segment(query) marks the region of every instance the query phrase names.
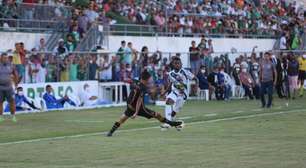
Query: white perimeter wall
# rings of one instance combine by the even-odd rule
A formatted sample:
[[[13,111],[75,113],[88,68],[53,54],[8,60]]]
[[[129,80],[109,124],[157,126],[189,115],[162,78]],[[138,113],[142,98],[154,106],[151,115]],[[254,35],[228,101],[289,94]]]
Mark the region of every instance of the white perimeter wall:
[[[109,50],[112,52],[116,52],[120,46],[120,43],[123,39],[127,42],[132,42],[134,48],[140,51],[143,46],[147,46],[150,52],[154,52],[157,50],[164,52],[174,52],[172,53],[181,52],[186,53],[191,45],[191,41],[195,40],[197,44],[199,43],[201,38],[183,37],[185,38],[179,37],[145,37],[123,36],[109,36]],[[273,48],[275,41],[274,39],[245,39],[223,38],[212,38],[215,53],[216,52],[230,52],[233,47],[239,52],[251,52],[253,47],[257,45],[258,47],[255,51],[265,51],[270,50]],[[185,53],[181,57],[185,68],[188,64],[188,57]],[[230,57],[232,62],[239,54],[235,54]],[[168,55],[163,55],[166,56]]]
[[[38,45],[39,43],[40,38],[44,38],[47,39],[50,35],[51,34],[39,33],[27,33],[9,32],[0,32],[0,52],[2,52],[6,51],[10,49],[14,49],[15,43],[19,42],[23,42],[25,44],[25,48],[28,50],[30,50]]]
[[[188,52],[188,50],[191,45],[192,40],[196,41],[196,43],[200,43],[200,38],[178,37],[145,37],[123,36],[109,36],[109,51],[117,51],[120,46],[120,43],[123,39],[127,42],[132,42],[135,49],[140,51],[143,45],[149,47],[149,51],[154,51],[159,50],[165,52]],[[260,51],[268,50],[272,49],[274,44],[275,40],[271,39],[244,39],[222,38],[212,38],[215,52],[229,52],[232,48],[236,48],[238,52],[250,52],[255,45],[258,46],[257,50]]]

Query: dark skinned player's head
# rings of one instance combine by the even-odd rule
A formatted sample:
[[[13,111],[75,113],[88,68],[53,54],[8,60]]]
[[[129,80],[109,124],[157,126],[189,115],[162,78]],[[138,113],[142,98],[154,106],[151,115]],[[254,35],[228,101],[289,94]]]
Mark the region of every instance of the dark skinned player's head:
[[[173,57],[172,60],[172,67],[175,71],[179,71],[182,67],[182,63],[180,58],[178,57]]]
[[[149,81],[151,78],[151,74],[146,70],[142,72],[141,75],[141,82],[146,85],[147,85]]]

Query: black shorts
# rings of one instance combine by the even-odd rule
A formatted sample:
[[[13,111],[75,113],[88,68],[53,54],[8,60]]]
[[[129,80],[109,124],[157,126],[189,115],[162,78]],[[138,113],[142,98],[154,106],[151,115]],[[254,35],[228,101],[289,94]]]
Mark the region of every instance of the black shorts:
[[[140,109],[138,113],[138,116],[140,116],[144,117],[148,119],[150,119],[156,116],[156,112],[145,107],[140,107]],[[128,106],[126,110],[124,113],[126,116],[131,117],[134,115],[135,112],[136,111],[130,108]]]
[[[0,89],[0,102],[4,102],[5,100],[10,101],[14,100],[14,90],[11,88],[7,88],[9,89]]]
[[[298,79],[302,81],[306,80],[306,71],[301,71],[300,69]]]

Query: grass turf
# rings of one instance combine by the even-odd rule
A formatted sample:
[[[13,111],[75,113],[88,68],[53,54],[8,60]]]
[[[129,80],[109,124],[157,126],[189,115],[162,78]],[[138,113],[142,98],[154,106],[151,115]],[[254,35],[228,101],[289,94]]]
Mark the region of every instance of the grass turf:
[[[50,112],[46,113],[18,115],[19,122],[15,124],[8,120],[0,124],[0,167],[31,167],[48,168],[65,167],[69,168],[88,167],[104,167],[108,168],[131,167],[179,167],[231,167],[235,168],[256,167],[278,168],[283,167],[306,167],[306,110],[305,99],[299,99],[289,103],[289,107],[285,107],[286,100],[276,100],[272,109],[261,109],[258,101],[241,101],[219,102],[213,101],[209,102],[189,101],[178,116],[183,117],[191,117],[184,121],[191,124],[198,121],[209,121],[221,118],[228,118],[266,113],[289,112],[285,114],[260,116],[258,117],[216,122],[207,122],[187,125],[183,131],[179,132],[173,129],[163,133],[158,129],[152,127],[160,125],[152,120],[147,120],[140,118],[128,121],[120,130],[131,130],[139,128],[150,128],[146,130],[138,130],[115,133],[114,137],[108,138],[101,135],[96,135],[53,140],[15,144],[5,144],[3,143],[42,138],[47,138],[101,132],[108,131],[114,122],[122,112],[124,108],[110,108],[81,111]],[[155,111],[162,111],[161,107],[153,107]]]

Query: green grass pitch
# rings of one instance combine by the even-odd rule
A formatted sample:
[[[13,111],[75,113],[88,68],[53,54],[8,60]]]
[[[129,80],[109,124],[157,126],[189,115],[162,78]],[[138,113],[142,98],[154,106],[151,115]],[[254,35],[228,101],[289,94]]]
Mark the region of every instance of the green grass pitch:
[[[110,139],[103,134],[110,129],[113,123],[123,113],[124,107],[74,111],[65,111],[18,115],[18,124],[7,120],[0,124],[0,168],[137,168],[231,168],[301,168],[306,167],[306,99],[301,98],[290,102],[288,108],[285,100],[275,99],[273,109],[261,109],[259,101],[234,100],[229,102],[221,102],[213,101],[209,102],[189,101],[177,116],[183,118],[186,124],[185,128],[180,132],[173,129],[163,132],[158,128],[159,123],[153,120],[147,120],[139,117],[126,123]],[[162,107],[151,106],[156,111],[163,112]]]

